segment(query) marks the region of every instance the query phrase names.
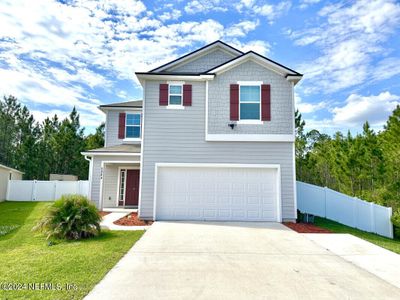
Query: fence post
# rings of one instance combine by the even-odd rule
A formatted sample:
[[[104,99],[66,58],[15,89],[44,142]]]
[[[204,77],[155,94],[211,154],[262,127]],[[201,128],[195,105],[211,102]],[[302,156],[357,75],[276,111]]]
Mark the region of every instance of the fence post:
[[[393,225],[391,220],[392,214],[392,207],[388,207],[388,211],[387,209],[389,216],[389,234],[392,239],[394,238]]]
[[[328,217],[327,216],[327,189],[328,189],[325,185],[324,190],[324,218]]]
[[[57,190],[57,181],[54,181],[53,188],[53,192],[52,199],[55,200],[56,200]]]
[[[358,209],[358,198],[356,197],[354,197],[352,198],[353,202],[353,212],[352,212],[354,223],[354,228],[358,228],[359,227],[358,224],[358,213],[357,215]]]
[[[32,190],[31,201],[36,201],[36,182],[38,181],[34,180],[33,179],[32,186]]]
[[[83,194],[81,192],[81,183],[80,179],[77,183],[76,188],[76,193],[79,195]]]
[[[374,214],[374,203],[370,202],[370,216],[371,220],[370,222],[371,230],[373,233],[377,233],[376,230]]]

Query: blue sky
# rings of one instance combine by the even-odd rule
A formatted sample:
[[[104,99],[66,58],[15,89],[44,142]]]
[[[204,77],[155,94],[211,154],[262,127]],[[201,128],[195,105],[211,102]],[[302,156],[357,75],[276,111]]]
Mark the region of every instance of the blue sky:
[[[308,129],[315,128],[327,133],[350,130],[355,133],[360,131],[362,125],[367,119],[375,129],[379,130],[400,100],[400,2],[391,0],[329,1],[309,0],[291,1],[223,0],[161,1],[108,0],[104,1],[2,0],[0,4],[0,93],[14,95],[27,105],[38,121],[55,113],[64,118],[75,105],[81,115],[81,123],[91,132],[105,118],[97,108],[98,104],[141,99],[142,90],[134,75],[134,71],[146,71],[198,48],[219,39],[243,50],[253,50],[306,75],[296,89],[296,102],[306,121]]]

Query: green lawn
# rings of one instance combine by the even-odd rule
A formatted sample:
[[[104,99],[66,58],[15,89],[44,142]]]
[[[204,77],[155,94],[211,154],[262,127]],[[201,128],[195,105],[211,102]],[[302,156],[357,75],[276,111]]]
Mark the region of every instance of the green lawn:
[[[61,241],[49,246],[43,235],[30,231],[41,216],[44,210],[49,204],[41,202],[2,202],[0,206],[0,231],[4,234],[0,236],[0,286],[0,299],[81,299],[89,292],[133,245],[142,235],[144,231],[103,231],[99,237],[82,241]],[[27,287],[19,286],[23,290],[11,291],[4,291],[4,284],[52,284],[55,290],[27,290]],[[69,290],[65,289],[67,284],[76,287]],[[57,289],[61,287],[61,291]]]
[[[318,217],[315,217],[315,225],[316,225],[322,228],[328,229],[336,233],[348,233],[363,239],[394,252],[400,254],[400,239],[391,239],[387,238],[371,233],[366,232],[353,228],[344,225],[330,220]]]

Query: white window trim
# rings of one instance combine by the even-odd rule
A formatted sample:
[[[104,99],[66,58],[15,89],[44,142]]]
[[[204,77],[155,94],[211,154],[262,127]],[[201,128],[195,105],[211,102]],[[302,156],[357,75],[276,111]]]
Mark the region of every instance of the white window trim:
[[[182,82],[178,82],[176,83],[169,83],[168,86],[168,104],[167,108],[172,109],[183,109],[183,84]],[[170,104],[170,97],[172,96],[180,96],[181,98],[181,104]],[[180,86],[181,88],[181,93],[179,94],[172,94],[171,91],[171,86]]]
[[[182,105],[170,105],[166,106],[166,109],[169,109],[182,110],[186,108]]]
[[[264,83],[261,81],[238,81],[237,84],[239,84],[239,106],[238,110],[239,120],[236,124],[263,124],[261,117],[262,112],[261,111],[261,85]],[[240,117],[241,97],[241,87],[244,86],[259,86],[260,91],[259,96],[259,118],[257,119],[245,119],[241,120]],[[253,104],[258,102],[254,102],[256,101],[250,102],[246,101],[245,104]]]
[[[124,137],[123,141],[139,141],[141,140],[142,132],[142,117],[141,113],[137,112],[126,112],[125,115],[125,139]],[[139,127],[140,131],[139,132],[139,137],[126,137],[127,135],[127,128],[128,126],[131,127]],[[139,115],[139,125],[131,125],[127,125],[127,119],[128,115]]]
[[[252,120],[247,119],[243,120],[240,120],[236,122],[236,124],[251,125],[260,125],[264,124],[264,121],[260,120]]]
[[[118,170],[118,175],[117,192],[116,203],[116,207],[123,207],[125,206],[126,185],[127,170],[123,168],[119,167]],[[121,193],[121,185],[122,181],[121,174],[123,170],[125,172],[124,177],[124,184],[123,199],[121,200],[123,203],[123,205],[121,206],[119,204]]]

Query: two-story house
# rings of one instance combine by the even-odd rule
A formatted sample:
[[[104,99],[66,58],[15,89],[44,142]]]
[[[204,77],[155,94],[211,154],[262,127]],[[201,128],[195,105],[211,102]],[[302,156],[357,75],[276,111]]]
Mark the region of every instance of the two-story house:
[[[165,220],[278,221],[292,221],[296,219],[295,142],[294,113],[294,86],[303,76],[299,73],[252,51],[244,53],[220,41],[217,41],[150,71],[135,73],[143,88],[143,101],[134,101],[99,106],[106,115],[106,143],[104,148],[83,153],[90,161],[90,196],[99,208],[137,206],[139,215],[142,219]]]

